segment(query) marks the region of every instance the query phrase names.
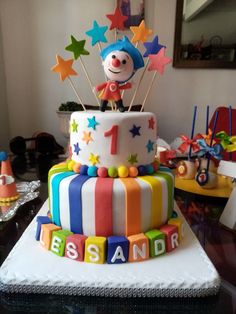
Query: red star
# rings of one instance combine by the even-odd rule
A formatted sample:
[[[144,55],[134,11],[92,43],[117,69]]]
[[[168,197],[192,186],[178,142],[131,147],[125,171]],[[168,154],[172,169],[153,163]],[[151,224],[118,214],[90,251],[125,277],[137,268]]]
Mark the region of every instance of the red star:
[[[148,121],[149,125],[148,128],[150,129],[154,129],[155,121],[153,117],[151,117]]]
[[[124,22],[129,18],[126,16],[122,15],[122,14],[117,6],[114,14],[108,14],[106,15],[107,17],[111,22],[110,28],[109,29],[111,30],[115,28],[120,30],[124,30]]]
[[[148,69],[150,71],[155,70],[162,74],[164,73],[164,67],[173,60],[165,56],[165,48],[162,48],[157,54],[151,55],[148,56],[151,62],[151,64]]]

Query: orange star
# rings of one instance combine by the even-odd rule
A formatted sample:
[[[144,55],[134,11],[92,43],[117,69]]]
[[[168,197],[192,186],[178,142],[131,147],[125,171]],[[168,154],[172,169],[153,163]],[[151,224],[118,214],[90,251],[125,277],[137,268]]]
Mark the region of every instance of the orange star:
[[[87,132],[83,131],[84,135],[85,136],[81,139],[86,142],[87,145],[90,141],[94,141],[93,140],[91,136],[91,132]]]
[[[147,41],[147,37],[152,34],[152,30],[147,28],[146,28],[144,20],[143,19],[139,26],[131,26],[130,29],[134,35],[131,41],[134,43],[140,41],[143,43]]]
[[[73,59],[65,60],[61,57],[58,55],[56,55],[57,63],[55,66],[53,66],[51,70],[60,74],[60,79],[63,81],[68,77],[71,75],[77,75],[77,72],[73,70],[72,65],[74,60]]]

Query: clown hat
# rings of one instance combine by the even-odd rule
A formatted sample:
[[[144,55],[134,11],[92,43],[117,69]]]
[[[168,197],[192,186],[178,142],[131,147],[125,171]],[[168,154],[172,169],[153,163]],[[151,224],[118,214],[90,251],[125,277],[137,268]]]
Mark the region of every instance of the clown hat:
[[[1,171],[0,178],[0,202],[10,202],[15,200],[20,196],[17,192],[15,181],[14,179],[10,161],[6,153],[4,152],[0,152]]]

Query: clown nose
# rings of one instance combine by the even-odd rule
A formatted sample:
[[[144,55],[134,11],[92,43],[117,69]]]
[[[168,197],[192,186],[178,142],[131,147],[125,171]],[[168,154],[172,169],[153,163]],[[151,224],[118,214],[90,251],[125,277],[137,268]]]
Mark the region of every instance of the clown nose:
[[[112,66],[117,67],[121,66],[120,65],[120,60],[116,58],[112,60]]]

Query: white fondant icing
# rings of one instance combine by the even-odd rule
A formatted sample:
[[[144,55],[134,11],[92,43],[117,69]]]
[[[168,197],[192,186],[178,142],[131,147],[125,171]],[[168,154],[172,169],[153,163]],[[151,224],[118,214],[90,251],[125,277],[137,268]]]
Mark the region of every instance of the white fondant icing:
[[[76,176],[77,175],[73,175],[63,179],[60,184],[59,191],[59,204],[61,204],[60,207],[60,217],[61,225],[62,229],[70,230],[71,226],[70,225],[70,212],[69,193],[69,187],[70,183]]]
[[[171,245],[173,249],[177,247],[178,247],[179,243],[178,242],[178,233],[173,233],[171,236]]]
[[[114,166],[118,167],[122,165],[131,166],[131,164],[127,160],[130,154],[137,154],[138,163],[133,164],[136,166],[149,164],[154,161],[156,150],[156,140],[157,136],[156,129],[156,121],[154,113],[142,112],[128,112],[124,113],[116,112],[110,112],[88,111],[86,112],[74,112],[71,117],[71,122],[73,121],[78,124],[77,132],[71,132],[70,138],[70,142],[73,154],[72,159],[77,162],[88,165],[91,165],[90,156],[91,153],[98,155],[100,162],[96,166],[102,166],[107,167]],[[111,129],[112,125],[118,125],[117,148],[117,154],[113,155],[110,152],[111,142],[112,138],[103,136],[105,132]],[[95,129],[88,127],[88,118],[92,120],[93,116],[99,124],[95,125]],[[91,137],[92,139],[88,144],[83,140],[84,132],[91,132]],[[141,127],[139,131],[140,135],[133,136],[130,131],[134,125],[137,127]],[[154,143],[153,151],[148,152],[146,146],[149,140]],[[154,129],[150,128],[148,120],[152,118],[155,120],[155,124]],[[78,155],[74,150],[74,147],[78,142],[80,150]]]
[[[92,262],[98,262],[99,260],[99,247],[97,245],[93,244],[89,244],[87,248],[88,253],[90,254],[89,259]]]
[[[136,244],[133,245],[133,259],[136,260],[137,260],[139,256],[143,259],[145,259],[146,255],[146,243],[142,243],[142,247],[141,248]]]
[[[71,242],[68,242],[66,245],[66,253],[67,257],[69,257],[71,259],[77,259],[79,256],[77,249],[77,245],[76,247],[75,243]]]
[[[123,250],[121,246],[118,246],[116,249],[116,250],[111,260],[112,263],[116,262],[115,261],[120,259],[124,262],[126,261],[124,255]]]
[[[95,192],[94,194],[97,178],[91,178],[84,183],[82,187],[82,206],[83,210],[82,211],[82,219],[83,231],[84,235],[89,236],[94,236],[95,234]]]

